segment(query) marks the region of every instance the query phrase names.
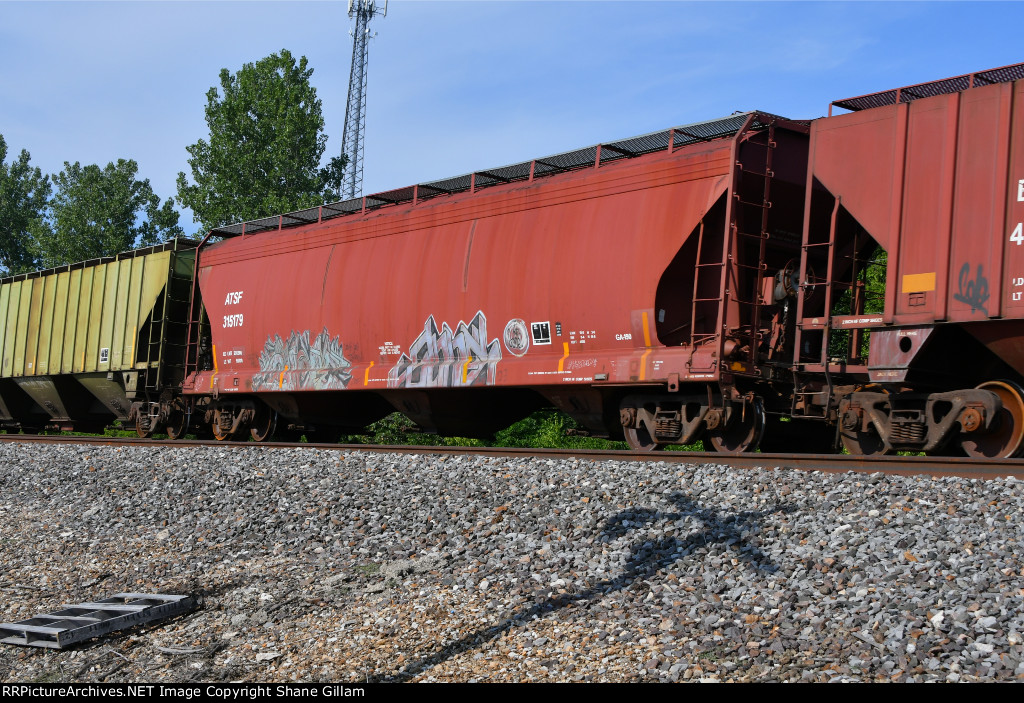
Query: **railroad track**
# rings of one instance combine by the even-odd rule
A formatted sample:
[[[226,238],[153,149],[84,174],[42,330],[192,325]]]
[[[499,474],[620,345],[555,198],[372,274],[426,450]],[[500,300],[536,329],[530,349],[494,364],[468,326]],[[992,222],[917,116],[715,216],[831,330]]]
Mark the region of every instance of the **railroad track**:
[[[961,457],[894,456],[861,456],[838,454],[809,454],[757,453],[735,454],[669,451],[657,452],[642,452],[615,450],[514,448],[500,447],[406,446],[361,444],[326,444],[312,443],[197,440],[178,440],[174,441],[134,438],[10,434],[0,436],[0,441],[83,444],[113,446],[145,446],[152,445],[182,447],[205,446],[234,447],[301,448],[388,453],[465,455],[507,457],[552,458],[574,457],[592,460],[643,461],[678,463],[722,464],[737,468],[772,468],[841,473],[876,473],[986,479],[1009,477],[1024,480],[1024,460],[984,459]]]

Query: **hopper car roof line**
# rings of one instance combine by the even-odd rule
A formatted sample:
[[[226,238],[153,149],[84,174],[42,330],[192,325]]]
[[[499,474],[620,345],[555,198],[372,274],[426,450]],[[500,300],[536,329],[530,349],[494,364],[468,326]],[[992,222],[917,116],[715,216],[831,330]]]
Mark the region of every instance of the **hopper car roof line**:
[[[263,232],[314,223],[346,215],[371,211],[387,205],[427,201],[436,197],[479,189],[556,174],[667,150],[671,144],[673,149],[693,144],[734,136],[752,115],[786,121],[793,125],[807,126],[809,121],[794,121],[762,111],[746,111],[715,119],[693,123],[508,165],[480,170],[474,172],[302,210],[214,228],[210,234],[225,237]],[[755,129],[768,126],[756,119],[751,127]]]
[[[0,278],[0,285],[16,281],[36,278],[67,271],[99,265],[115,261],[143,256],[169,250],[180,251],[196,248],[200,243],[200,241],[182,237],[178,237],[159,244],[112,255],[64,265],[58,267],[14,275]]]
[[[1024,78],[1024,63],[1010,65],[904,87],[887,90],[865,95],[833,101],[830,105],[830,115],[833,106],[852,111],[856,111],[878,107],[910,102],[916,99],[963,91],[972,88],[997,83],[1011,82]]]

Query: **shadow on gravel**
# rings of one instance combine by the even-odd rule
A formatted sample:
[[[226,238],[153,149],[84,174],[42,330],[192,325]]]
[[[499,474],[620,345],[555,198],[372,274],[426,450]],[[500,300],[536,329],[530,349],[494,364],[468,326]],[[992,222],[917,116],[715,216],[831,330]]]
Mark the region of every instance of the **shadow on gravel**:
[[[758,573],[773,573],[778,569],[765,554],[755,547],[748,546],[741,534],[758,520],[774,513],[791,513],[796,508],[791,504],[784,504],[759,511],[746,511],[730,514],[698,506],[694,500],[680,492],[669,497],[677,510],[670,512],[641,508],[619,512],[605,523],[600,536],[615,539],[654,523],[689,518],[702,522],[704,528],[683,538],[669,537],[651,541],[643,539],[642,533],[632,549],[631,555],[622,574],[614,578],[601,581],[580,592],[560,594],[548,597],[513,615],[496,625],[476,631],[444,647],[441,651],[412,663],[400,674],[370,677],[367,682],[404,682],[455,656],[478,647],[531,620],[574,605],[583,605],[627,588],[639,579],[648,579],[687,557],[697,548],[713,544],[720,544],[734,551],[737,558]]]

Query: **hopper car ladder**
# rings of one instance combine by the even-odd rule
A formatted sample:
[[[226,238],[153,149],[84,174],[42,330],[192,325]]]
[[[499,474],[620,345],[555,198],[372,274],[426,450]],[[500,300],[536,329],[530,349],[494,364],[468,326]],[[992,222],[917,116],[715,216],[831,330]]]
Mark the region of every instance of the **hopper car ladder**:
[[[155,363],[155,374],[147,374],[144,389],[147,393],[158,394],[166,382],[178,382],[178,380],[164,378],[171,369],[181,369],[184,349],[186,318],[183,312],[189,301],[189,289],[191,278],[176,273],[176,257],[172,257],[169,263],[167,284],[162,295],[162,305],[154,308],[147,323],[148,329],[144,342],[140,334],[140,351],[145,350],[145,360],[151,369]]]
[[[736,261],[736,268],[754,272],[755,283],[750,301],[736,298],[738,305],[749,307],[749,351],[747,358],[750,363],[756,365],[758,361],[758,354],[763,335],[760,328],[761,316],[761,309],[765,303],[761,298],[766,269],[765,261],[767,242],[770,237],[768,226],[769,213],[772,206],[771,197],[771,186],[774,173],[772,169],[773,155],[777,144],[775,140],[775,125],[773,121],[768,127],[767,142],[763,145],[748,140],[746,144],[747,148],[764,148],[764,172],[745,170],[740,162],[737,163],[738,186],[742,184],[743,175],[760,177],[763,181],[761,202],[742,201],[738,187],[734,189],[733,196],[735,200],[730,227],[735,236],[737,244],[743,239],[756,241],[758,250],[756,265]],[[741,224],[747,227],[754,219],[758,220],[759,228],[757,233],[741,231]],[[749,219],[739,216],[737,212],[742,207],[748,213],[752,211],[754,215]],[[742,335],[742,322],[740,329]]]
[[[188,301],[187,318],[185,334],[185,343],[183,351],[183,386],[187,381],[190,375],[200,370],[202,362],[200,347],[202,343],[202,334],[204,325],[208,325],[204,307],[202,303],[198,283],[201,250],[215,233],[211,229],[196,247],[195,261],[191,281],[191,288]],[[245,236],[245,223],[243,223],[241,235]]]
[[[872,257],[862,258],[862,247],[872,241],[861,236],[862,230],[854,229],[850,241],[837,238],[838,222],[842,199],[836,195],[832,209],[827,238],[815,242],[809,226],[805,228],[800,270],[801,291],[797,303],[797,320],[794,342],[794,383],[793,410],[795,415],[798,396],[815,394],[801,390],[800,378],[805,373],[823,374],[828,387],[828,397],[823,411],[827,415],[830,408],[833,385],[833,373],[867,373],[861,349],[865,334],[863,322],[844,326],[841,317],[833,319],[833,307],[839,302],[844,291],[850,293],[850,316],[864,316],[869,297],[865,282],[857,280],[875,262]],[[837,330],[837,321],[840,325],[839,333],[848,331],[845,354],[838,358],[830,355]],[[822,302],[814,304],[814,311],[808,312],[808,298],[812,296],[815,288],[822,288]],[[812,341],[812,350],[805,354],[802,348],[809,335],[817,331],[821,332],[820,342]],[[825,274],[823,279],[816,274],[812,259],[825,262]],[[837,260],[849,260],[849,268],[840,270]]]
[[[856,369],[849,363],[860,355],[859,349],[863,331],[850,328],[846,357],[838,360],[829,356],[834,334],[833,307],[837,299],[837,289],[850,288],[852,313],[862,314],[865,301],[863,287],[857,280],[859,258],[858,234],[854,233],[850,255],[850,283],[836,281],[838,248],[837,223],[842,201],[838,195],[832,207],[827,239],[813,242],[811,228],[806,226],[802,246],[800,271],[801,291],[797,301],[796,324],[794,343],[794,376],[793,415],[797,414],[797,401],[800,396],[816,395],[819,391],[805,391],[801,389],[801,376],[805,373],[822,373],[828,386],[822,413],[827,417],[832,404],[833,388],[833,374]],[[821,309],[819,314],[808,317],[808,299],[819,286],[823,289],[822,302],[814,306]],[[819,330],[821,334],[820,342],[813,342],[819,346],[807,354],[802,351],[808,334]],[[816,275],[811,260],[815,257],[825,259],[825,274],[823,279]],[[814,417],[819,415],[807,415],[805,403],[803,414]]]
[[[774,119],[768,122],[766,144],[759,144],[750,140],[758,133],[750,131],[759,114],[753,113],[736,135],[732,151],[733,177],[727,204],[727,228],[719,258],[707,262],[702,259],[708,250],[703,219],[699,227],[691,312],[691,358],[698,348],[717,342],[717,359],[721,360],[722,345],[729,331],[728,308],[731,302],[742,308],[748,308],[747,326],[740,322],[738,333],[749,338],[748,361],[755,365],[762,336],[760,329],[760,313],[764,302],[760,299],[766,268],[765,259],[767,242],[769,238],[768,221],[771,206],[771,185],[774,174],[772,168],[773,154],[776,147]],[[744,168],[738,152],[741,146],[764,149],[763,170],[759,171]],[[741,200],[741,188],[745,176],[762,179],[761,202]],[[744,301],[738,289],[737,270],[753,271],[755,282],[751,299]],[[717,316],[713,330],[698,326],[702,304],[717,303]],[[757,264],[742,263],[739,248],[740,241],[757,241]],[[713,284],[717,297],[698,297],[702,291],[711,290]],[[757,221],[757,232],[749,231],[749,223]],[[744,335],[744,327],[750,328]]]
[[[823,372],[827,385],[827,393],[822,413],[827,418],[832,401],[833,381],[829,367],[828,349],[832,330],[831,313],[833,294],[833,275],[836,246],[836,226],[841,199],[837,196],[831,215],[828,236],[825,241],[811,242],[810,226],[805,225],[805,233],[801,251],[800,279],[800,293],[797,300],[796,325],[794,340],[794,389],[791,411],[793,415],[818,416],[806,412],[810,404],[804,403],[802,413],[797,413],[798,397],[818,394],[817,390],[807,391],[802,390],[800,380],[801,372]],[[807,288],[814,288],[824,286],[824,301],[822,315],[818,317],[806,318]],[[816,361],[805,361],[802,349],[807,332],[821,329],[820,354]],[[824,279],[809,280],[808,276],[814,269],[808,264],[812,254],[821,248],[825,248],[826,271]]]

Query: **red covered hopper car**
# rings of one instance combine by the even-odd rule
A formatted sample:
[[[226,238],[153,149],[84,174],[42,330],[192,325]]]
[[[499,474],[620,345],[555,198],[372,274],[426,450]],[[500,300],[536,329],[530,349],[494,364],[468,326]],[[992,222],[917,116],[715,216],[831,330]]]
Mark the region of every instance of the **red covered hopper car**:
[[[846,114],[804,121],[751,112],[214,230],[199,247],[184,339],[183,383],[132,406],[142,434],[163,426],[177,437],[189,421],[223,438],[248,434],[259,441],[288,426],[328,440],[399,410],[429,432],[484,437],[540,407],[555,405],[596,435],[624,438],[637,449],[702,440],[723,452],[771,449],[882,453],[900,450],[1012,457],[1024,449],[1024,64],[835,102]]]

